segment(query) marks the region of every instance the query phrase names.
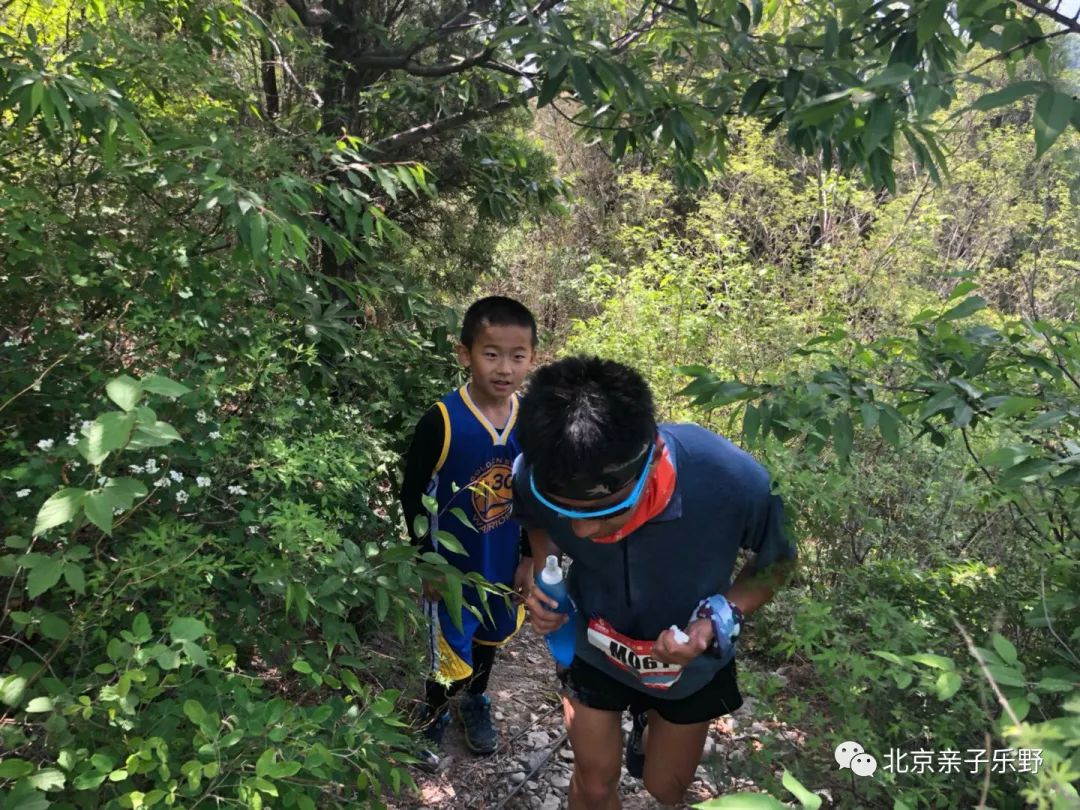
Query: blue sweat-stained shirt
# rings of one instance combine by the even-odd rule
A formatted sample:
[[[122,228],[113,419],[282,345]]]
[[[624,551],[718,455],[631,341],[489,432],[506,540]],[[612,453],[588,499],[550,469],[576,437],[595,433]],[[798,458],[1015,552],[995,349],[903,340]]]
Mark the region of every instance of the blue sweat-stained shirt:
[[[514,464],[514,518],[526,528],[544,529],[559,548],[572,559],[567,586],[577,608],[577,656],[626,685],[663,699],[679,699],[697,692],[717,674],[722,661],[702,654],[682,669],[647,660],[654,670],[642,669],[641,659],[634,658],[632,645],[609,640],[613,637],[652,642],[672,624],[685,628],[700,599],[729,590],[740,549],[755,553],[755,570],[762,571],[777,562],[796,559],[795,543],[785,533],[782,500],[771,492],[769,474],[756,460],[727,440],[695,424],[660,425],[659,430],[676,472],[675,490],[665,510],[618,542],[601,544],[574,536],[569,520],[544,507],[531,493],[528,460],[519,455]]]

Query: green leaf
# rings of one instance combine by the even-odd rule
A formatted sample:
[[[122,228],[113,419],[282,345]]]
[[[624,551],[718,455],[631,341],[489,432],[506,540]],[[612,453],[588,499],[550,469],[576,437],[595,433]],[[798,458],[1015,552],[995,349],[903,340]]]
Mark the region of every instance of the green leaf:
[[[0,701],[10,707],[17,706],[22,699],[24,695],[27,684],[26,677],[19,675],[11,675],[0,678]]]
[[[1069,95],[1051,90],[1041,94],[1036,103],[1034,123],[1036,146],[1036,159],[1050,148],[1067,126],[1074,109],[1074,101]]]
[[[137,643],[143,643],[151,639],[152,635],[152,630],[149,616],[144,612],[140,612],[134,619],[132,623],[132,635]]]
[[[993,679],[999,683],[1009,686],[1022,687],[1026,687],[1026,682],[1022,674],[1014,668],[1000,665],[988,664],[987,669]]]
[[[449,510],[451,514],[457,518],[465,527],[475,530],[475,528],[464,511],[464,510],[459,507],[455,507]]]
[[[947,321],[955,320],[966,317],[986,307],[988,302],[980,296],[971,296],[959,304],[951,308],[940,316],[938,320]]]
[[[309,662],[301,658],[297,658],[292,664],[292,669],[303,674],[312,674],[314,670],[313,669]]]
[[[40,622],[40,628],[43,636],[52,640],[62,640],[67,637],[70,631],[70,625],[66,621],[52,613],[45,612],[41,617]]]
[[[143,377],[141,380],[142,389],[147,392],[165,396],[174,399],[191,392],[191,390],[185,386],[168,378],[155,374],[151,374]]]
[[[434,538],[437,542],[436,549],[438,551],[440,546],[453,553],[468,556],[465,549],[455,536],[444,530],[436,530],[434,533]]]
[[[82,567],[77,563],[67,563],[64,567],[64,581],[68,583],[69,588],[81,596],[86,592],[86,579],[82,571]]]
[[[807,126],[816,126],[830,120],[850,103],[850,96],[853,91],[853,87],[842,91],[833,93],[817,98],[799,110],[796,114],[798,121]]]
[[[740,105],[740,112],[744,115],[751,115],[757,110],[765,94],[772,86],[772,81],[765,79],[758,79],[748,87],[742,98]]]
[[[941,27],[944,18],[948,0],[931,0],[919,14],[916,30],[918,47],[922,48],[935,36]]]
[[[949,658],[939,655],[928,653],[919,653],[907,656],[909,660],[933,668],[951,671],[955,669],[954,662]]]
[[[914,72],[913,67],[907,63],[898,63],[890,64],[863,84],[864,88],[871,89],[894,86],[908,80]]]
[[[1008,665],[1014,665],[1018,663],[1017,651],[1014,645],[1007,639],[999,633],[994,633],[992,637],[992,643],[995,650],[998,654],[1003,662]]]
[[[38,790],[45,791],[59,790],[63,788],[67,777],[60,770],[52,768],[48,768],[39,771],[26,779],[32,786]]]
[[[413,528],[414,536],[418,538],[426,537],[430,524],[429,518],[425,515],[418,514],[414,519],[413,524]]]
[[[42,713],[52,711],[54,705],[50,697],[40,696],[29,701],[24,710],[28,713]]]
[[[33,772],[34,770],[34,765],[24,760],[16,758],[9,758],[0,763],[0,779],[19,779]]]
[[[74,518],[82,507],[86,493],[84,488],[65,488],[52,495],[41,507],[36,518],[33,534],[38,535],[49,529],[66,523]]]
[[[375,594],[375,603],[376,615],[379,621],[383,621],[385,619],[389,609],[389,595],[385,588],[377,587]]]
[[[100,436],[96,440],[100,442],[101,449],[109,452],[123,448],[128,442],[136,421],[136,413],[129,413],[111,412],[98,416],[94,423],[100,424],[102,428]],[[91,443],[95,441],[95,437],[87,436]]]
[[[169,423],[158,421],[150,425],[139,425],[134,432],[130,445],[131,449],[144,449],[168,445],[175,441],[183,440],[181,436]]]
[[[35,598],[53,587],[59,580],[62,574],[63,568],[62,558],[58,557],[43,556],[32,568],[27,578],[27,593],[30,598]]]
[[[783,786],[793,794],[798,799],[805,810],[818,810],[822,803],[822,798],[804,787],[786,768],[783,773],[782,782]]]
[[[182,709],[185,715],[193,724],[198,725],[202,724],[207,718],[207,714],[201,703],[193,699],[189,699],[184,702]]]
[[[276,759],[276,751],[273,749],[267,749],[259,756],[255,765],[257,777],[266,777],[271,775],[271,771]]]
[[[84,508],[87,518],[107,535],[111,535],[113,520],[113,509],[110,498],[102,489],[89,492],[84,501]]]
[[[984,111],[1007,105],[1025,96],[1044,91],[1050,86],[1044,81],[1021,81],[1010,85],[1000,90],[985,94],[970,105],[971,109]]]
[[[962,684],[962,679],[960,675],[952,671],[947,671],[940,674],[936,683],[937,695],[940,700],[947,700],[954,696],[960,688]]]
[[[109,381],[106,386],[107,395],[114,403],[125,411],[131,411],[137,404],[142,395],[142,388],[139,382],[127,375],[122,375]]]
[[[208,629],[202,621],[192,617],[178,617],[171,622],[168,631],[170,636],[174,642],[179,641],[195,641],[208,634]]]
[[[842,464],[847,464],[853,442],[853,425],[850,416],[845,412],[839,412],[836,417],[833,426],[833,435],[835,451]]]

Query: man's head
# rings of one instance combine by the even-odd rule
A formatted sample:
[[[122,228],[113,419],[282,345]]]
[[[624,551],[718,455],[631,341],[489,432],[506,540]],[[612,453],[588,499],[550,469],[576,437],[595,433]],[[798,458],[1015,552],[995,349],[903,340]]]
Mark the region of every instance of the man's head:
[[[470,306],[465,315],[461,333],[461,342],[457,350],[459,361],[471,371],[474,393],[488,400],[498,400],[507,398],[520,388],[531,366],[537,341],[537,325],[531,312],[522,304],[512,299],[500,296],[491,296],[479,300]]]
[[[543,504],[571,520],[574,532],[583,537],[599,537],[618,531],[629,519],[639,499],[654,457],[656,426],[652,395],[645,380],[635,370],[615,362],[593,357],[571,357],[548,365],[536,374],[522,402],[518,426],[518,439],[532,470],[532,481],[523,482]]]

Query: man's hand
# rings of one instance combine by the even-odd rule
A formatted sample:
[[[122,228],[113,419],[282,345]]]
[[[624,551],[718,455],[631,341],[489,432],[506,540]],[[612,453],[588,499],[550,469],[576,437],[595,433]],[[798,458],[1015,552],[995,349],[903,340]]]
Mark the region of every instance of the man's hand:
[[[556,612],[554,609],[558,607],[558,602],[547,595],[538,587],[534,587],[529,591],[526,601],[526,605],[529,611],[532,627],[537,634],[545,635],[556,630],[564,624],[569,618],[568,614]]]
[[[521,601],[525,600],[533,586],[533,561],[531,557],[523,557],[516,568],[513,579],[513,589],[516,595]]]
[[[651,657],[661,662],[685,666],[707,649],[712,643],[714,636],[713,624],[707,619],[696,619],[689,624],[685,631],[690,641],[680,644],[675,638],[674,631],[670,629],[663,631],[654,643]]]

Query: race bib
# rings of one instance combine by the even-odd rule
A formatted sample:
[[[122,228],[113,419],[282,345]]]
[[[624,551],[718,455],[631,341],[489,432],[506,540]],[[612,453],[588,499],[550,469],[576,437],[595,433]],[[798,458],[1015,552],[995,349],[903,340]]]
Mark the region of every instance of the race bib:
[[[623,670],[634,673],[647,688],[665,690],[671,687],[679,678],[683,669],[681,665],[662,662],[650,657],[655,642],[632,639],[617,632],[603,618],[594,618],[589,621],[588,630],[588,639],[591,645],[601,650],[614,665]]]

